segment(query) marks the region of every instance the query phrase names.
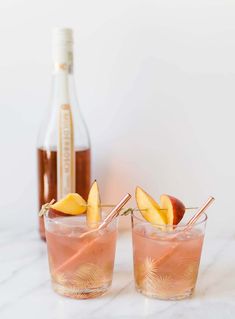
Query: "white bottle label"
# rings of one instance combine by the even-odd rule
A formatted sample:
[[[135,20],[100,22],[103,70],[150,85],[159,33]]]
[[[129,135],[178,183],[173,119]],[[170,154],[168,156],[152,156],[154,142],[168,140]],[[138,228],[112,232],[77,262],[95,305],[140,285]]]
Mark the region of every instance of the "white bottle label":
[[[64,197],[69,193],[75,192],[75,159],[74,142],[73,125],[72,114],[71,109],[69,104],[64,104],[60,106],[59,117],[59,129],[58,140],[57,163],[57,198],[58,200]]]

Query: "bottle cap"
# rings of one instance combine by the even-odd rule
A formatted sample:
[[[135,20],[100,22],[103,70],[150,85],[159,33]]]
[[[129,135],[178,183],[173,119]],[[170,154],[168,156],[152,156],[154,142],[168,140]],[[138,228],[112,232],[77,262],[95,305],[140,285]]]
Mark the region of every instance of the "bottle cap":
[[[72,44],[73,42],[73,30],[70,28],[54,28],[53,31],[53,44],[58,45],[63,45]]]
[[[69,28],[56,28],[53,30],[52,37],[52,45],[53,49],[52,52],[53,56],[53,60],[55,64],[55,69],[58,70],[72,70],[73,56],[73,30]]]

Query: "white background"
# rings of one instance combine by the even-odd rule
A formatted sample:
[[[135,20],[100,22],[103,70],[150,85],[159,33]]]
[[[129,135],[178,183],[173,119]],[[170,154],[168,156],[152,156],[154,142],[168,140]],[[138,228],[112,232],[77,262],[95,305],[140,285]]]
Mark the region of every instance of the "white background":
[[[216,196],[216,203],[210,211],[209,231],[214,234],[231,231],[235,223],[235,84],[235,2],[231,0],[161,0],[117,0],[56,1],[2,0],[0,4],[0,108],[0,145],[1,149],[0,182],[1,199],[0,204],[0,226],[31,220],[36,226],[37,200],[36,161],[36,141],[39,125],[48,104],[51,85],[51,29],[55,26],[65,26],[74,28],[76,45],[75,68],[80,105],[90,131],[93,155],[93,177],[99,180],[103,201],[116,202],[127,191],[133,193],[136,185],[140,185],[157,198],[162,193],[169,193],[180,198],[188,205],[200,205],[210,195]]]

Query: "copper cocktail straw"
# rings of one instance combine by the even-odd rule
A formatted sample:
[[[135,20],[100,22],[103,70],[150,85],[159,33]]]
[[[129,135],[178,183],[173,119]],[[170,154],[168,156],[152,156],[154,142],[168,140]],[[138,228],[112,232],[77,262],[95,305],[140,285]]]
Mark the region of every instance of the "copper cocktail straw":
[[[112,220],[118,216],[120,211],[124,205],[128,202],[131,197],[131,195],[129,193],[123,197],[120,201],[111,211],[98,228],[94,229],[91,230],[84,233],[78,237],[78,240],[90,234],[98,231],[106,227]],[[58,267],[55,271],[55,272],[62,271],[64,267],[67,267],[68,265],[69,264],[75,260],[87,249],[91,246],[92,246],[94,242],[95,242],[100,238],[98,237],[97,237],[92,240],[86,245],[85,245],[71,257]]]
[[[203,206],[198,210],[196,214],[192,217],[186,225],[186,226],[183,230],[183,232],[185,232],[191,228],[195,222],[199,219],[202,214],[212,203],[215,199],[214,198],[210,196]],[[168,249],[164,255],[163,255],[157,260],[155,265],[157,265],[162,262],[178,247],[179,243],[174,244],[169,250]],[[171,238],[173,238],[177,237],[177,233],[176,235]]]
[[[210,196],[206,202],[198,211],[189,221],[187,224],[187,225],[186,229],[190,227],[192,225],[199,219],[202,214],[212,203],[215,199],[214,197]]]
[[[117,217],[120,211],[124,205],[128,202],[131,197],[132,196],[128,193],[112,210],[100,225],[98,228],[94,229],[82,234],[79,238],[82,238],[87,235],[100,230],[104,228],[116,217]]]

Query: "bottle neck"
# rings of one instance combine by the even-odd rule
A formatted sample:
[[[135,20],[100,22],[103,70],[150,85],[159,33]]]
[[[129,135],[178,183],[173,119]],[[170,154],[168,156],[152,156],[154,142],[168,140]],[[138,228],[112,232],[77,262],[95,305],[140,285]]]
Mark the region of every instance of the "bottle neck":
[[[73,75],[73,63],[71,62],[67,63],[63,62],[63,63],[56,61],[54,61],[53,70],[54,75],[60,74],[59,75],[63,74],[64,75]]]
[[[63,45],[54,47],[53,54],[53,65],[54,63],[53,70],[54,86],[53,90],[54,98],[57,102],[56,104],[59,106],[63,104],[70,104],[71,95],[73,88],[73,58],[72,45]]]
[[[73,72],[73,51],[72,44],[68,43],[70,44],[58,45],[53,48],[53,58],[54,70],[54,74],[72,74]]]

